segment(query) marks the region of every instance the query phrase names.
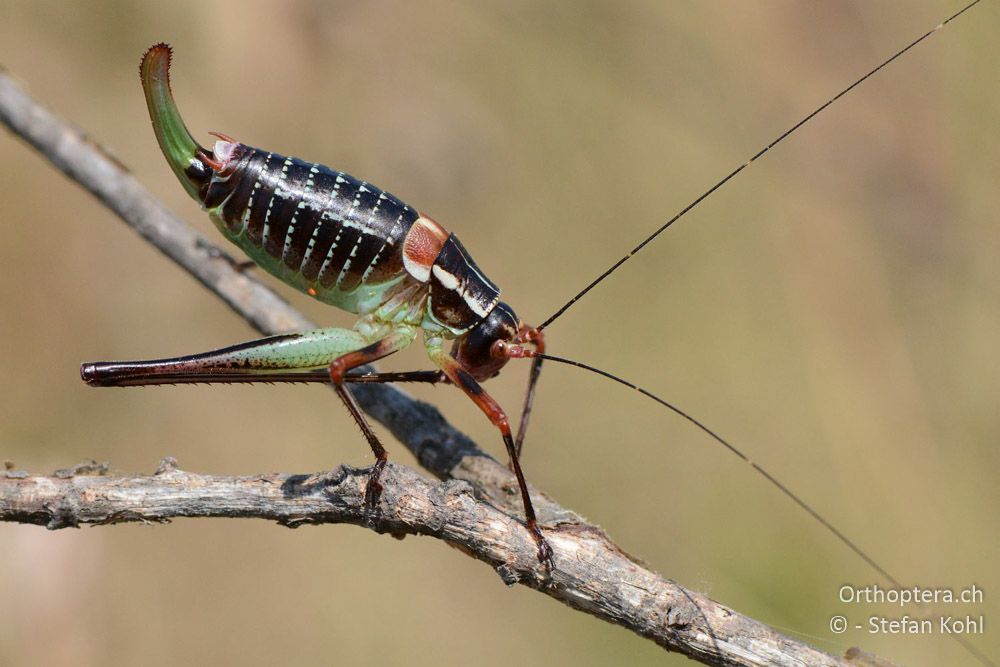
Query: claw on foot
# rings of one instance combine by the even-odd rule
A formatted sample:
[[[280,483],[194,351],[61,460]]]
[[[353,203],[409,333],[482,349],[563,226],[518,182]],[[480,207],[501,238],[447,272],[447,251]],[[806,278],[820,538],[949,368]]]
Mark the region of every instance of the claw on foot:
[[[368,480],[365,489],[364,503],[366,512],[370,514],[375,514],[384,488],[380,481],[380,477],[385,465],[385,461],[377,461],[369,474]]]
[[[365,507],[368,512],[373,513],[376,509],[380,499],[384,487],[376,480],[374,475],[367,481],[365,492]]]
[[[554,568],[553,552],[549,544],[543,535],[535,520],[528,521],[528,527],[536,543],[538,559],[550,574]]]

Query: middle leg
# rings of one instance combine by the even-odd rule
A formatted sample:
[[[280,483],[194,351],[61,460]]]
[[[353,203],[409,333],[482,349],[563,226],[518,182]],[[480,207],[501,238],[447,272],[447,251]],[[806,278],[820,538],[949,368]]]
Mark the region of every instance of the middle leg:
[[[380,482],[380,476],[387,462],[387,452],[372,429],[353,396],[345,385],[346,373],[352,369],[376,361],[404,348],[411,343],[416,334],[415,330],[409,327],[395,330],[387,336],[363,348],[345,353],[330,363],[329,374],[337,393],[367,440],[376,458],[365,491],[365,504],[369,511],[373,512],[377,506],[383,488]]]

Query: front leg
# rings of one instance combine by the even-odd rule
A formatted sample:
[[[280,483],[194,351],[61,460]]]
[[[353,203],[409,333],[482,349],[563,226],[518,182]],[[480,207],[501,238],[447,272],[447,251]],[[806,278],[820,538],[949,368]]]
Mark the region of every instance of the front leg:
[[[429,356],[454,385],[460,388],[483,412],[487,417],[500,431],[509,456],[510,464],[517,479],[523,503],[527,527],[536,543],[539,561],[551,570],[553,566],[553,551],[539,528],[524,475],[520,465],[517,449],[513,439],[509,421],[502,407],[488,394],[468,371],[464,369],[460,363],[443,349],[443,341],[435,338],[427,338],[426,345]]]

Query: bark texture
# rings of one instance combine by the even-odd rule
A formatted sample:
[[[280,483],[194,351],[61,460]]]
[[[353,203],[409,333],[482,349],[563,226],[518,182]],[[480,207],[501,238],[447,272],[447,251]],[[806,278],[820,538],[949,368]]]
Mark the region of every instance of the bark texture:
[[[198,474],[180,470],[173,459],[164,459],[154,474],[147,476],[112,474],[106,465],[90,462],[43,477],[10,470],[0,478],[0,519],[42,525],[50,529],[131,522],[164,523],[176,517],[263,518],[292,528],[308,524],[343,523],[358,525],[397,536],[428,534],[491,566],[507,585],[522,583],[579,610],[620,625],[671,650],[680,650],[696,660],[713,665],[837,665],[849,663],[787,638],[768,627],[658,575],[617,547],[603,531],[564,509],[559,519],[551,513],[556,506],[548,502],[544,531],[555,553],[555,567],[551,572],[540,566],[534,541],[516,514],[481,497],[475,486],[463,480],[431,481],[410,468],[389,463],[383,474],[384,494],[375,514],[363,507],[367,470],[344,466],[313,475],[277,473],[240,477]],[[493,489],[513,484],[508,473],[495,479],[486,468],[480,482]]]

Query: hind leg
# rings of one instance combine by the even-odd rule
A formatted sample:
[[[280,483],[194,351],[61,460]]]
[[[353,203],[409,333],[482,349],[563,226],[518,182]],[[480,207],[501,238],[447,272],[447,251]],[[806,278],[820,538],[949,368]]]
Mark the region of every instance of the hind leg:
[[[385,336],[374,341],[355,330],[332,328],[274,336],[194,355],[147,361],[85,363],[81,368],[82,378],[91,386],[131,386],[184,383],[239,382],[266,382],[271,379],[294,380],[295,372],[326,368],[339,396],[364,434],[376,458],[365,493],[366,505],[373,509],[377,503],[382,489],[379,479],[387,461],[386,451],[362,414],[356,402],[344,384],[346,371],[389,355],[409,345],[416,336],[416,329],[408,326],[398,326],[389,330]]]

